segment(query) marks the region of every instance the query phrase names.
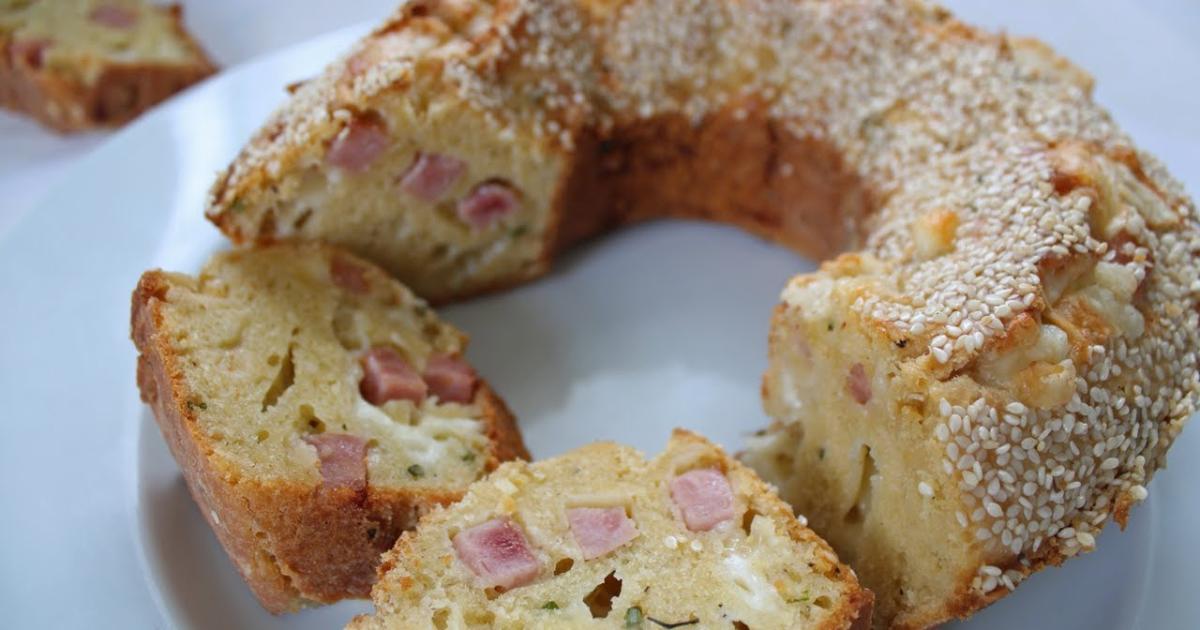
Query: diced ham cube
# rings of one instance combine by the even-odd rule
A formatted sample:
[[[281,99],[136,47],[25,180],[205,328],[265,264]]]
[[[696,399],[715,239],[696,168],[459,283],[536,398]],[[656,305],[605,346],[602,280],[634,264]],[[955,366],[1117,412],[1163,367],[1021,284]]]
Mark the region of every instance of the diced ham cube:
[[[532,552],[521,529],[507,517],[496,518],[457,534],[452,540],[458,559],[477,576],[482,586],[509,589],[530,583],[540,573],[541,565]]]
[[[368,351],[361,359],[364,374],[360,384],[360,391],[365,399],[376,406],[392,400],[408,400],[418,404],[426,397],[427,386],[415,369],[392,348],[385,346],[377,346]]]
[[[440,354],[431,356],[428,361],[423,375],[423,379],[432,394],[437,396],[443,402],[469,403],[473,400],[476,385],[478,379],[472,367],[460,358]]]
[[[568,508],[567,516],[573,535],[582,552],[585,559],[593,559],[604,555],[626,544],[638,535],[637,529],[622,507],[597,508],[593,507]]]
[[[111,4],[101,4],[90,13],[89,18],[94,23],[111,28],[118,29],[128,29],[136,25],[138,18],[137,12],[127,7]]]
[[[708,531],[722,523],[734,518],[734,497],[728,480],[722,472],[713,468],[704,468],[691,470],[676,477],[670,482],[670,492],[673,500],[678,507],[688,529],[692,531]]]
[[[466,170],[466,163],[452,156],[435,153],[419,153],[414,162],[400,178],[400,187],[407,193],[425,202],[434,202],[441,199]]]
[[[365,489],[367,481],[367,464],[366,460],[367,440],[355,435],[340,433],[323,433],[304,437],[305,442],[315,447],[320,463],[320,470],[324,486],[328,488],[336,488],[347,487],[357,491]]]
[[[341,255],[336,255],[332,257],[330,272],[334,284],[352,293],[359,294],[365,294],[369,292],[369,284],[366,277],[366,269]]]
[[[853,399],[861,405],[865,405],[870,401],[872,394],[870,382],[862,363],[856,363],[851,366],[846,381],[846,386]]]
[[[488,182],[478,186],[464,198],[460,200],[457,206],[457,214],[464,221],[476,229],[485,229],[491,227],[505,217],[516,213],[520,207],[520,201],[516,192],[506,184],[498,182]]]
[[[390,141],[385,124],[378,116],[358,116],[351,121],[336,137],[327,150],[326,159],[333,166],[348,172],[356,173],[365,171],[375,159],[385,151]]]

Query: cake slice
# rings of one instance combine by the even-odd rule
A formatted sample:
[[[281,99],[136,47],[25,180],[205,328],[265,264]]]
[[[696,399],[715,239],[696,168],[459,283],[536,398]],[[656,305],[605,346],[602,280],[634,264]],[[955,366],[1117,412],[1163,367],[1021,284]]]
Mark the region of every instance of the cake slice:
[[[462,358],[466,338],[380,269],[348,254],[319,245],[282,245],[217,254],[196,278],[157,270],[144,273],[132,298],[132,334],[139,352],[138,381],[143,400],[148,403],[204,517],[264,607],[274,614],[369,593],[380,554],[432,507],[458,500],[468,485],[505,460],[528,456],[510,412]]]
[[[859,585],[854,573],[752,472],[697,435],[677,429],[663,454],[649,461],[632,448],[600,442],[542,462],[504,464],[486,479],[475,484],[459,504],[427,514],[416,531],[405,533],[381,565],[381,577],[373,591],[376,615],[359,617],[350,624],[351,629],[591,627],[648,628],[691,626],[706,628],[849,628],[869,625],[872,595]]]
[[[553,208],[559,206],[573,158],[556,137],[536,135],[528,118],[539,115],[532,101],[520,113],[506,114],[502,103],[485,104],[471,91],[478,63],[500,70],[507,62],[495,59],[505,36],[497,26],[530,11],[544,17],[571,7],[532,3],[440,0],[404,3],[386,21],[313,80],[306,82],[251,140],[212,187],[206,215],[235,243],[261,243],[292,239],[319,240],[341,246],[379,264],[420,295],[436,303],[520,283],[546,272],[557,228]],[[603,204],[608,194],[578,194],[571,205],[582,210]]]
[[[65,132],[123,124],[164,99],[213,73],[215,68],[199,45],[185,32],[178,5],[162,6],[139,0],[0,0],[0,106],[28,114],[47,126]]]

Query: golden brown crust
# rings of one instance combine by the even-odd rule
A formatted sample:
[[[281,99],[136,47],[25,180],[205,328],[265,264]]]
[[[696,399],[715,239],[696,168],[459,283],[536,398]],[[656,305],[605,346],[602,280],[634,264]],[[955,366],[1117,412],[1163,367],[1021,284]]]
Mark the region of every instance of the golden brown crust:
[[[168,287],[162,271],[144,273],[132,297],[132,338],[139,351],[137,380],[143,401],[150,405],[160,428],[198,506],[233,562],[264,607],[274,614],[292,612],[308,605],[333,602],[347,597],[368,597],[381,553],[389,549],[402,532],[414,527],[422,514],[436,506],[449,504],[461,498],[462,491],[382,488],[368,484],[363,491],[275,480],[263,481],[245,476],[215,452],[209,438],[200,428],[179,360],[168,342],[162,311]],[[503,460],[529,457],[510,411],[486,383],[481,383],[477,394],[492,451],[484,468],[493,470]]]
[[[13,42],[0,36],[0,106],[30,115],[46,126],[62,133],[72,133],[100,127],[114,127],[122,125],[172,95],[216,72],[216,68],[200,46],[186,31],[182,22],[182,10],[177,4],[168,7],[174,33],[192,53],[193,61],[189,64],[142,62],[113,63],[107,64],[93,83],[86,84],[30,63],[12,52]]]
[[[485,381],[481,381],[476,397],[477,404],[484,410],[481,421],[484,425],[484,433],[491,445],[491,451],[486,470],[492,470],[502,462],[514,459],[531,459],[516,423],[515,417],[504,402]]]

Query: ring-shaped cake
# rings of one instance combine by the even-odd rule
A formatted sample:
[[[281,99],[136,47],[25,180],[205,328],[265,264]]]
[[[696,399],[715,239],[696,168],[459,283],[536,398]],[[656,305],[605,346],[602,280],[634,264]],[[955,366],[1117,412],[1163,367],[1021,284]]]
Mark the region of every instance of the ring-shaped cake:
[[[429,300],[446,301],[523,282],[546,272],[555,256],[579,241],[614,227],[662,216],[726,221],[825,261],[819,271],[789,281],[772,323],[763,398],[774,424],[754,438],[744,456],[825,537],[877,595],[877,626],[922,627],[970,613],[1004,595],[1032,572],[1091,549],[1106,522],[1124,522],[1196,404],[1200,233],[1194,204],[1154,157],[1138,150],[1091,98],[1089,76],[1036,41],[986,33],[916,1],[662,0],[411,0],[318,78],[303,84],[218,180],[210,199],[208,216],[237,243],[314,239],[338,244],[378,263]]]

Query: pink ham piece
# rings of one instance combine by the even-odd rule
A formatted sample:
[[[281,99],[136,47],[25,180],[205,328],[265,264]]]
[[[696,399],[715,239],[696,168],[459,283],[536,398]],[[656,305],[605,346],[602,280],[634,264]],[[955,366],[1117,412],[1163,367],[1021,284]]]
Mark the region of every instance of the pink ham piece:
[[[637,536],[638,532],[633,523],[622,507],[596,508],[592,507],[568,508],[567,518],[574,537],[582,552],[584,559],[593,559],[604,555],[622,546]]]
[[[473,368],[460,358],[440,354],[431,356],[428,361],[422,378],[431,392],[444,402],[470,403],[473,399],[476,385],[478,380]]]
[[[360,116],[353,119],[335,138],[326,153],[326,160],[333,166],[348,172],[357,173],[365,171],[374,160],[385,151],[389,143],[386,127],[378,116]]]
[[[451,156],[435,153],[419,153],[414,162],[400,178],[400,186],[403,191],[425,202],[434,202],[442,198],[449,189],[466,171],[466,163]]]
[[[133,27],[137,22],[138,16],[136,12],[128,8],[112,4],[102,4],[94,9],[89,15],[89,19],[93,22],[110,28],[119,29],[127,29]]]
[[[855,401],[861,405],[867,404],[870,400],[872,396],[870,383],[862,363],[856,363],[851,366],[847,377],[846,384],[847,389]]]
[[[367,440],[355,435],[340,433],[324,433],[305,437],[304,440],[315,448],[320,462],[320,470],[325,488],[350,488],[355,491],[360,491],[366,488],[367,478],[367,464],[366,460]]]
[[[519,210],[520,202],[517,194],[509,185],[499,182],[487,182],[476,187],[464,198],[459,201],[457,207],[457,214],[464,221],[476,229],[485,229],[491,227],[504,217],[513,214]]]
[[[369,284],[366,277],[366,270],[361,266],[339,255],[332,257],[330,272],[334,284],[352,293],[359,294],[365,294],[369,292]]]
[[[364,374],[360,383],[360,390],[364,398],[372,404],[379,405],[392,400],[408,400],[418,404],[426,397],[427,387],[421,377],[409,363],[392,348],[385,346],[377,346],[368,351],[361,359]]]
[[[479,579],[483,586],[509,589],[530,583],[540,573],[541,565],[531,551],[522,530],[506,517],[496,518],[461,532],[454,537],[452,542],[458,557]]]
[[[688,529],[695,532],[708,531],[720,524],[734,518],[734,498],[730,484],[723,473],[713,468],[705,468],[692,470],[675,477],[670,483],[670,492],[673,500],[680,510],[684,521]]]

